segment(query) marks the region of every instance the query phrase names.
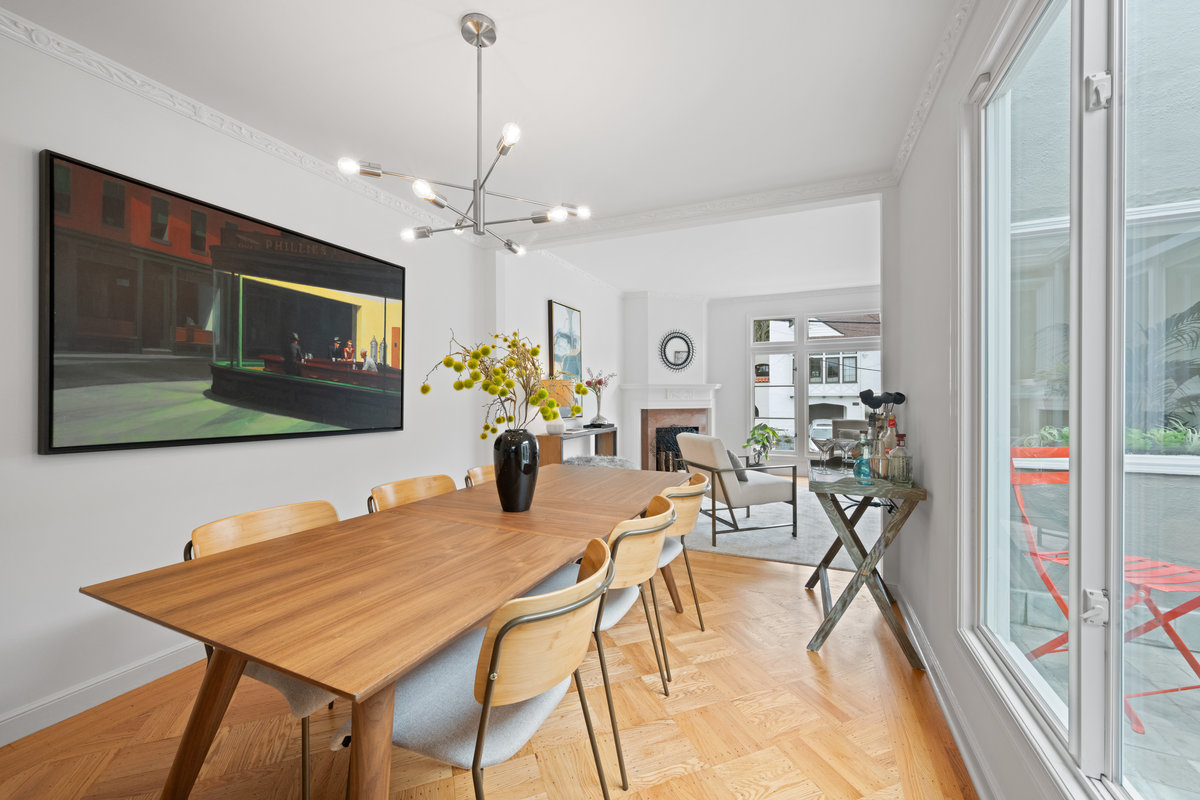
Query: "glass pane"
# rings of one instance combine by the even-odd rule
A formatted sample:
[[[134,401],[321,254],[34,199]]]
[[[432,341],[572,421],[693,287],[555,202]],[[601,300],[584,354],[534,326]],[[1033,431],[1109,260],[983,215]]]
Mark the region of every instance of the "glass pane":
[[[822,358],[815,356],[809,358],[809,383],[821,383],[823,374],[822,363]]]
[[[1070,78],[1069,3],[1062,0],[1047,7],[1007,75],[985,107],[985,298],[984,302],[985,436],[982,572],[982,618],[1045,705],[1066,727],[1068,686],[1067,645],[1068,418]]]
[[[852,356],[847,356],[842,359],[842,378],[844,383],[853,383],[857,381],[857,358]]]
[[[780,432],[781,440],[775,449],[782,451],[791,451],[795,449],[796,412],[795,393],[795,355],[791,352],[753,355],[754,387],[753,391],[754,423],[764,422]]]
[[[753,325],[753,343],[795,342],[795,318],[773,318],[771,319],[755,319]]]
[[[1200,5],[1184,0],[1128,0],[1126,35],[1126,353],[1124,491],[1125,612],[1121,619],[1126,634],[1121,663],[1126,703],[1121,733],[1122,782],[1145,800],[1200,799],[1200,590],[1200,538],[1197,534],[1194,498],[1200,497],[1200,141],[1200,90],[1194,78],[1200,71]]]
[[[869,389],[877,393],[881,393],[880,368],[880,350],[863,350],[850,354],[830,353],[814,354],[810,356],[810,363],[815,362],[819,364],[841,361],[843,382],[810,384],[808,388],[808,403],[807,416],[808,424],[816,423],[822,431],[829,429],[832,433],[832,421],[842,419],[865,420],[869,412],[859,399],[859,392]],[[845,368],[847,360],[855,364],[853,376],[846,375]],[[817,453],[816,448],[809,444],[809,453]]]
[[[836,314],[808,318],[807,335],[809,340],[818,340],[844,338],[876,337],[880,335],[880,321],[882,316],[877,312],[862,314]]]

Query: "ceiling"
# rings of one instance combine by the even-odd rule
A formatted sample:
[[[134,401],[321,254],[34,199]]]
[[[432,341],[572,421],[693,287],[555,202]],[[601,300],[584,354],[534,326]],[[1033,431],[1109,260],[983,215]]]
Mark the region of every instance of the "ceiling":
[[[497,168],[489,189],[533,198],[590,205],[595,220],[540,226],[519,238],[537,247],[575,242],[783,209],[809,200],[886,186],[901,165],[922,107],[938,79],[966,0],[756,0],[747,4],[716,0],[608,0],[603,3],[501,0],[454,4],[439,0],[346,0],[336,5],[315,0],[212,0],[198,5],[150,0],[0,0],[5,8],[332,165],[343,154],[382,163],[386,169],[469,185],[474,172],[475,54],[458,32],[461,14],[478,10],[496,20],[498,42],[483,52],[485,158],[489,158],[503,122],[518,121],[523,138]],[[516,215],[498,201],[489,204],[489,217]],[[384,179],[395,194],[410,198],[406,182]]]

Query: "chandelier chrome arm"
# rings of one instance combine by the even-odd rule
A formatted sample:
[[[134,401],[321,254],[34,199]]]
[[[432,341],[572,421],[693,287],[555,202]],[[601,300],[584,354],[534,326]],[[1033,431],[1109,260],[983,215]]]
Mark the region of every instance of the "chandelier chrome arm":
[[[436,228],[424,226],[402,230],[400,237],[406,241],[427,238],[444,231],[464,232],[469,226],[476,235],[491,235],[512,253],[519,255],[525,253],[525,248],[489,230],[489,226],[522,222],[537,224],[564,221],[569,217],[590,218],[590,210],[585,206],[576,206],[563,203],[550,203],[488,190],[486,186],[501,158],[508,154],[520,138],[520,128],[512,121],[503,126],[500,139],[496,146],[496,154],[485,174],[483,170],[483,112],[482,89],[483,77],[482,50],[496,42],[495,22],[483,14],[471,13],[463,16],[459,23],[463,39],[476,50],[477,93],[476,102],[476,175],[470,186],[423,178],[382,169],[380,164],[343,157],[338,162],[339,169],[347,174],[356,174],[378,178],[386,175],[411,181],[416,195],[440,208],[450,209],[457,217],[454,225]],[[487,221],[485,215],[485,201],[490,196],[537,206],[544,210],[529,216]],[[434,190],[435,186],[469,192],[472,198],[465,212],[450,205],[446,198]]]

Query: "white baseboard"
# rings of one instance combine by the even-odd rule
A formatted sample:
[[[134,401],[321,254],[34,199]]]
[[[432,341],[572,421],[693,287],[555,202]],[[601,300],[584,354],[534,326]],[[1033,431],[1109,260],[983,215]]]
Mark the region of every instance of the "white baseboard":
[[[946,681],[939,662],[915,612],[895,585],[889,585],[890,589],[901,610],[910,638],[924,661],[932,687],[980,800],[1004,800],[997,789],[997,783],[987,763],[979,758],[980,747],[968,726],[964,724],[965,715],[953,692]]]
[[[140,662],[107,673],[16,709],[0,716],[0,746],[5,745],[77,714],[204,658],[202,646],[195,642],[189,642],[163,651]]]

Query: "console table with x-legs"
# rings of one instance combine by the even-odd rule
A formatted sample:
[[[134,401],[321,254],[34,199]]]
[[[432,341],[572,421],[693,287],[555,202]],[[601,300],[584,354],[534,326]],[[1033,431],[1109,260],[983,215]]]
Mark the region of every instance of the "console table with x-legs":
[[[927,497],[926,491],[918,486],[904,487],[881,480],[873,480],[868,484],[861,484],[857,478],[843,478],[835,481],[809,480],[809,491],[815,494],[834,527],[837,537],[806,583],[806,589],[811,590],[820,582],[822,605],[825,617],[807,646],[810,651],[818,651],[860,590],[866,586],[913,669],[925,669],[924,664],[903,627],[901,618],[892,605],[891,595],[877,568],[886,550],[892,543],[918,503]],[[876,499],[892,500],[895,506],[878,539],[868,552],[854,528],[869,506]],[[857,569],[836,603],[831,603],[827,571],[830,563],[843,546]],[[848,518],[836,495],[861,497]]]

